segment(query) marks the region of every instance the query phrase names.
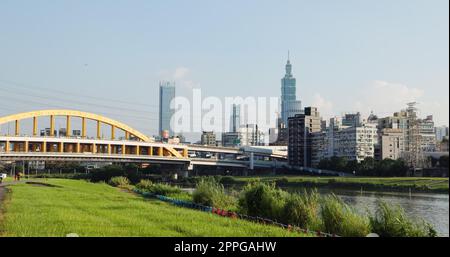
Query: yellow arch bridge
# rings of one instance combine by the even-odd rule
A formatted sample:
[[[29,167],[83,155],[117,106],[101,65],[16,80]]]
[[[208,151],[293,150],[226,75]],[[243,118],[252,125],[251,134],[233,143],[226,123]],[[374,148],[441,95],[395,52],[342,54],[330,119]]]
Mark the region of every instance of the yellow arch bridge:
[[[176,144],[169,144],[154,142],[144,134],[121,122],[96,114],[73,110],[42,110],[15,114],[0,118],[0,125],[14,123],[14,135],[0,135],[0,161],[21,161],[44,160],[77,161],[141,162],[151,162],[190,165],[205,165],[247,167],[259,166],[268,168],[285,164],[286,156],[263,152],[259,153],[245,153],[242,149],[234,148],[223,148]],[[55,130],[55,117],[65,117],[66,128],[65,135],[56,137]],[[38,117],[49,117],[49,133],[44,136],[38,134]],[[21,121],[32,118],[32,136],[21,136]],[[71,122],[74,117],[81,119],[81,135],[71,135]],[[96,122],[96,138],[87,138],[87,119]],[[104,139],[101,135],[101,129],[105,124],[111,128],[109,139]],[[202,158],[190,152],[213,154],[214,158]],[[123,130],[125,135],[124,140],[117,140],[116,135],[116,130]],[[251,158],[241,158],[246,156]]]

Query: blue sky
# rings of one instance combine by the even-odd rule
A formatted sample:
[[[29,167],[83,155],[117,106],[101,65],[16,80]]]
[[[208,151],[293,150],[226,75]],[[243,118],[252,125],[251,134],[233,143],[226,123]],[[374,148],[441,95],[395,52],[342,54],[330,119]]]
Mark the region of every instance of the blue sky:
[[[316,105],[325,117],[355,111],[368,113],[372,110],[383,117],[405,106],[405,102],[414,100],[420,103],[421,115],[433,114],[438,125],[447,125],[449,114],[449,2],[445,0],[387,0],[249,1],[44,1],[1,0],[0,5],[0,90],[0,97],[10,99],[0,104],[0,115],[23,111],[61,106],[101,113],[125,122],[149,134],[157,133],[158,81],[162,79],[176,79],[180,94],[188,93],[190,88],[200,87],[204,96],[279,96],[281,79],[289,48],[294,75],[297,79],[297,93],[304,106]]]

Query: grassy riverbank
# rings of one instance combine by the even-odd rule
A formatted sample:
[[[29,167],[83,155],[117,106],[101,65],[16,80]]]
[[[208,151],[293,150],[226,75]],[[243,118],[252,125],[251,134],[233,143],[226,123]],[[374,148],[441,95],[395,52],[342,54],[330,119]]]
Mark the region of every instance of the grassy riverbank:
[[[3,204],[4,213],[0,216],[0,236],[64,236],[70,233],[76,233],[81,236],[302,236],[302,234],[290,232],[277,227],[258,224],[242,220],[236,220],[222,217],[194,210],[181,208],[153,199],[145,199],[102,183],[91,183],[81,180],[48,179],[40,181],[50,184],[52,186],[25,184],[18,184],[9,186],[10,191]]]
[[[265,182],[275,182],[278,186],[287,187],[323,187],[343,189],[365,190],[370,191],[384,190],[385,191],[394,191],[407,192],[411,189],[412,192],[420,192],[449,193],[449,178],[402,177],[376,178],[378,177],[324,177],[302,176],[259,176],[258,179]],[[227,185],[243,185],[256,178],[253,176],[251,177],[223,177],[221,182]]]

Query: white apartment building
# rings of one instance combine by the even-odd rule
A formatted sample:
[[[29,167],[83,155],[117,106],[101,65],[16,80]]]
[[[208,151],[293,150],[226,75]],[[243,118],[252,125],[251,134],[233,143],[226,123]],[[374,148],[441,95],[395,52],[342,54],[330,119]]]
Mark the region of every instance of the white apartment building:
[[[335,156],[341,157],[345,157],[349,161],[355,160],[359,162],[363,160],[367,157],[374,157],[375,148],[375,144],[377,141],[377,129],[375,124],[363,124],[358,127],[352,127],[344,128],[336,132],[334,142],[334,150]]]
[[[311,162],[313,166],[317,166],[322,159],[329,158],[335,156],[340,157],[344,157],[349,161],[355,160],[359,162],[363,160],[367,157],[374,157],[375,151],[375,145],[378,141],[377,129],[376,124],[370,123],[364,123],[357,127],[342,126],[337,119],[331,119],[330,124],[326,131],[316,132],[311,134],[312,140],[312,160]]]

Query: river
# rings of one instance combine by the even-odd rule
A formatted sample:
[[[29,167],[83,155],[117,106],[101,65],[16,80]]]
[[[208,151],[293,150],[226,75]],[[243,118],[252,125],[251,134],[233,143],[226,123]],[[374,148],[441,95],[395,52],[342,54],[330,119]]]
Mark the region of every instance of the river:
[[[321,189],[317,191],[322,194],[327,194],[332,192],[341,198],[345,202],[361,213],[366,213],[366,211],[375,212],[376,204],[377,199],[382,199],[387,202],[399,205],[404,208],[406,214],[411,217],[420,218],[432,224],[437,231],[439,236],[449,236],[449,194],[419,193],[413,193],[410,195],[409,193],[387,192],[364,192],[352,190],[337,190]]]
[[[449,237],[449,194],[421,193],[411,193],[370,191],[368,191],[333,189],[318,188],[318,192],[322,195],[333,193],[341,198],[345,202],[356,209],[359,213],[364,214],[368,211],[372,213],[376,210],[376,205],[377,199],[382,199],[387,202],[401,206],[409,217],[414,218],[423,219],[433,225],[439,236]],[[186,191],[191,192],[195,190],[194,188],[185,188]],[[293,191],[293,188],[285,188],[286,190]],[[296,188],[295,191],[302,191],[302,189]]]

